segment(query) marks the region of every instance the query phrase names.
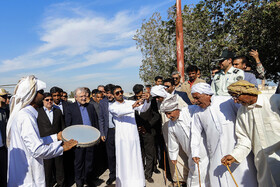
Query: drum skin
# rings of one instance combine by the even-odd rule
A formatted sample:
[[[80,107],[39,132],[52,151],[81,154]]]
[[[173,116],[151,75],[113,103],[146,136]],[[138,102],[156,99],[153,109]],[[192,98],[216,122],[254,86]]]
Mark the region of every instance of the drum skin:
[[[68,141],[71,139],[77,140],[78,142],[77,147],[90,147],[98,143],[99,143],[100,138],[100,134],[99,130],[94,127],[86,125],[73,125],[66,128],[62,131],[62,140],[64,141]]]

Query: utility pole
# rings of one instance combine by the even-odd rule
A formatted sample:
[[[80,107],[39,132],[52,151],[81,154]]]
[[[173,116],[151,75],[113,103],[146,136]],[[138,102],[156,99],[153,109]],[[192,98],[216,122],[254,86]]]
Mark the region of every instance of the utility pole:
[[[177,70],[180,72],[181,76],[181,82],[184,82],[185,79],[184,74],[184,51],[183,34],[183,26],[181,10],[181,0],[176,0],[176,33],[177,55]]]

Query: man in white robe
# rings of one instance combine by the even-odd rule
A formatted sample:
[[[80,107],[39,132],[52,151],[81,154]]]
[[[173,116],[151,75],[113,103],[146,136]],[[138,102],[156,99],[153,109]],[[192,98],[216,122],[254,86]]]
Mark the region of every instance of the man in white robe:
[[[28,76],[20,80],[15,89],[14,95],[11,99],[11,114],[8,122],[7,129],[8,162],[8,186],[11,187],[25,186],[36,187],[41,187],[45,186],[45,176],[44,172],[43,159],[47,159],[62,155],[63,151],[67,151],[76,145],[78,141],[70,140],[69,142],[65,142],[62,147],[61,144],[61,133],[41,138],[38,130],[37,119],[38,113],[35,109],[42,103],[43,95],[43,91],[46,87],[45,83],[37,79],[33,76]]]
[[[199,187],[199,176],[197,164],[192,160],[190,144],[191,132],[191,124],[193,112],[198,107],[194,105],[179,109],[177,97],[179,97],[177,94],[172,96],[168,97],[162,102],[160,110],[165,113],[170,120],[168,124],[168,148],[169,156],[172,161],[173,165],[178,165],[177,161],[179,150],[180,145],[188,157],[188,160],[184,160],[184,162],[188,163],[189,171],[188,175],[187,186],[192,187]],[[201,138],[200,149],[200,166],[201,164],[200,170],[201,186],[206,187],[204,186],[209,186],[209,179],[207,175],[208,171],[208,164],[209,162],[206,149],[206,140],[205,136]]]
[[[184,164],[184,167],[180,165],[177,165],[177,167],[179,175],[179,181],[184,182],[186,182],[188,177],[188,167],[188,163],[183,161],[189,160],[186,154],[183,150],[181,146],[179,146],[178,160],[179,162]],[[166,87],[162,85],[152,86],[151,93],[152,97],[156,97],[158,103],[159,109],[161,104],[164,100],[166,98],[173,95],[173,94],[170,94],[166,91]],[[166,116],[164,112],[158,111],[161,115],[162,121],[162,132],[164,139],[166,148],[168,149],[168,126],[169,120]],[[170,173],[173,181],[174,181],[174,185],[176,185],[177,178],[175,170],[175,166],[171,161],[171,160],[168,155],[167,157],[169,162]],[[188,106],[185,102],[181,97],[178,97],[178,104],[179,108],[187,107]],[[174,94],[174,95],[178,95],[176,94]]]
[[[261,94],[254,85],[246,81],[239,81],[228,86],[229,93],[233,96],[234,100],[243,105],[238,109],[236,128],[235,132],[237,137],[237,143],[233,151],[222,159],[222,163],[225,165],[230,165],[235,162],[239,163],[243,161],[252,150],[255,158],[254,160],[257,171],[257,178],[260,187],[273,187],[280,186],[280,113],[280,94],[275,94],[268,98]]]
[[[112,115],[116,130],[115,131],[116,162],[116,187],[145,187],[145,179],[143,166],[141,152],[138,130],[135,119],[135,111],[136,109],[139,113],[144,112],[150,107],[149,96],[145,97],[145,101],[141,99],[137,101],[125,100],[123,98],[123,89],[119,86],[115,86],[113,90],[113,94],[115,99],[115,102],[109,105],[109,111]]]
[[[196,103],[199,107],[195,112],[193,116],[191,143],[191,149],[193,160],[198,163],[200,156],[200,143],[201,135],[204,131],[206,135],[209,160],[209,170],[208,170],[210,181],[210,185],[214,187],[224,186],[227,187],[233,187],[235,184],[225,166],[221,164],[221,158],[225,155],[231,153],[236,143],[236,139],[234,131],[235,128],[236,114],[238,108],[230,96],[213,96],[213,92],[209,84],[203,83],[198,83],[192,87],[192,94]],[[255,168],[253,163],[253,159],[252,155],[250,155],[239,164],[233,163],[230,168],[234,177],[235,177],[236,181],[239,186],[253,187],[257,185]]]

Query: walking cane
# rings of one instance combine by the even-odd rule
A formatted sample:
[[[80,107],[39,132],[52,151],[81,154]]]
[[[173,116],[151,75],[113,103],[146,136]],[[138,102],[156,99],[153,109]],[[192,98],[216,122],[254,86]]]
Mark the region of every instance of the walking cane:
[[[175,168],[177,179],[177,183],[178,187],[180,187],[180,184],[178,174],[178,170],[176,165],[175,163]]]
[[[233,176],[231,171],[228,165],[226,165],[227,168],[230,174],[233,179],[236,186],[237,187],[238,187],[238,185],[234,177]]]
[[[200,174],[199,163],[196,165],[198,165],[198,169],[199,179],[199,187],[201,187],[201,183]],[[184,168],[188,170],[188,168],[181,163],[177,161],[177,163],[178,163],[184,167]]]
[[[165,176],[164,177],[165,181],[164,179],[165,185],[166,187],[167,182],[166,184],[167,179],[166,170],[166,159],[165,150],[164,153],[164,170]]]
[[[199,180],[199,186],[201,187],[201,181],[200,174],[199,161],[197,164],[198,168]]]

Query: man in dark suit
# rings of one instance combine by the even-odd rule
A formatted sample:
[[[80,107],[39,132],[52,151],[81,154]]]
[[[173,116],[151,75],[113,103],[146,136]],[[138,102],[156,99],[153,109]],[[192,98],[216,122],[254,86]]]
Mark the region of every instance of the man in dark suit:
[[[2,187],[6,187],[7,185],[7,156],[6,137],[6,127],[8,119],[8,115],[9,115],[6,104],[7,100],[8,94],[6,90],[2,88],[0,88],[0,186]]]
[[[98,121],[97,114],[95,110],[93,105],[86,102],[86,92],[85,88],[77,88],[75,91],[75,100],[77,101],[67,107],[67,112],[65,115],[65,122],[66,126],[68,126],[80,124],[98,127]],[[92,179],[93,165],[94,147],[83,148],[77,147],[75,150],[74,168],[75,172],[75,177],[76,187],[82,187],[86,183],[90,187],[95,185]]]
[[[166,86],[166,91],[171,94],[178,94],[188,105],[192,105],[192,104],[186,92],[183,92],[175,90],[175,86],[174,79],[168,78],[163,81],[165,88]]]
[[[152,99],[150,108],[145,112],[141,112],[143,113],[139,114],[138,111],[135,111],[135,117],[137,126],[138,126],[141,144],[142,155],[143,159],[143,163],[145,163],[145,176],[146,180],[150,183],[153,183],[154,181],[152,178],[153,171],[154,171],[156,155],[155,139],[156,131],[155,127],[160,118],[160,115],[157,110],[153,110],[153,105],[157,105],[155,99]],[[136,101],[142,98],[143,94],[144,86],[140,84],[136,84],[133,88],[133,91],[135,95],[129,98],[129,100],[134,100]]]
[[[112,119],[114,117],[109,113],[108,108],[110,103],[114,102],[114,97],[112,93],[112,88],[113,90],[114,86],[115,85],[109,84],[105,86],[105,88],[106,96],[100,101],[99,106],[99,128],[101,135],[101,140],[106,143],[106,147],[108,160],[108,166],[110,171],[109,178],[106,182],[107,186],[113,183],[116,179],[116,165],[115,144],[115,126]]]
[[[41,137],[49,136],[53,134],[56,134],[63,130],[65,126],[64,119],[62,115],[62,113],[60,109],[53,107],[53,102],[52,95],[49,93],[44,93],[43,106],[43,107],[38,108],[38,116],[37,120],[39,131]],[[58,157],[44,160],[45,177],[46,185],[48,187],[52,187],[55,183],[54,176],[56,176],[56,178],[57,186],[62,187],[66,186],[65,185],[64,176],[63,159],[63,155]]]
[[[69,104],[68,102],[61,99],[61,93],[63,93],[63,90],[61,88],[57,87],[53,87],[50,90],[50,94],[51,92],[52,96],[54,103],[54,107],[56,107],[60,109],[63,115],[64,116],[65,116],[67,108],[67,107]]]

